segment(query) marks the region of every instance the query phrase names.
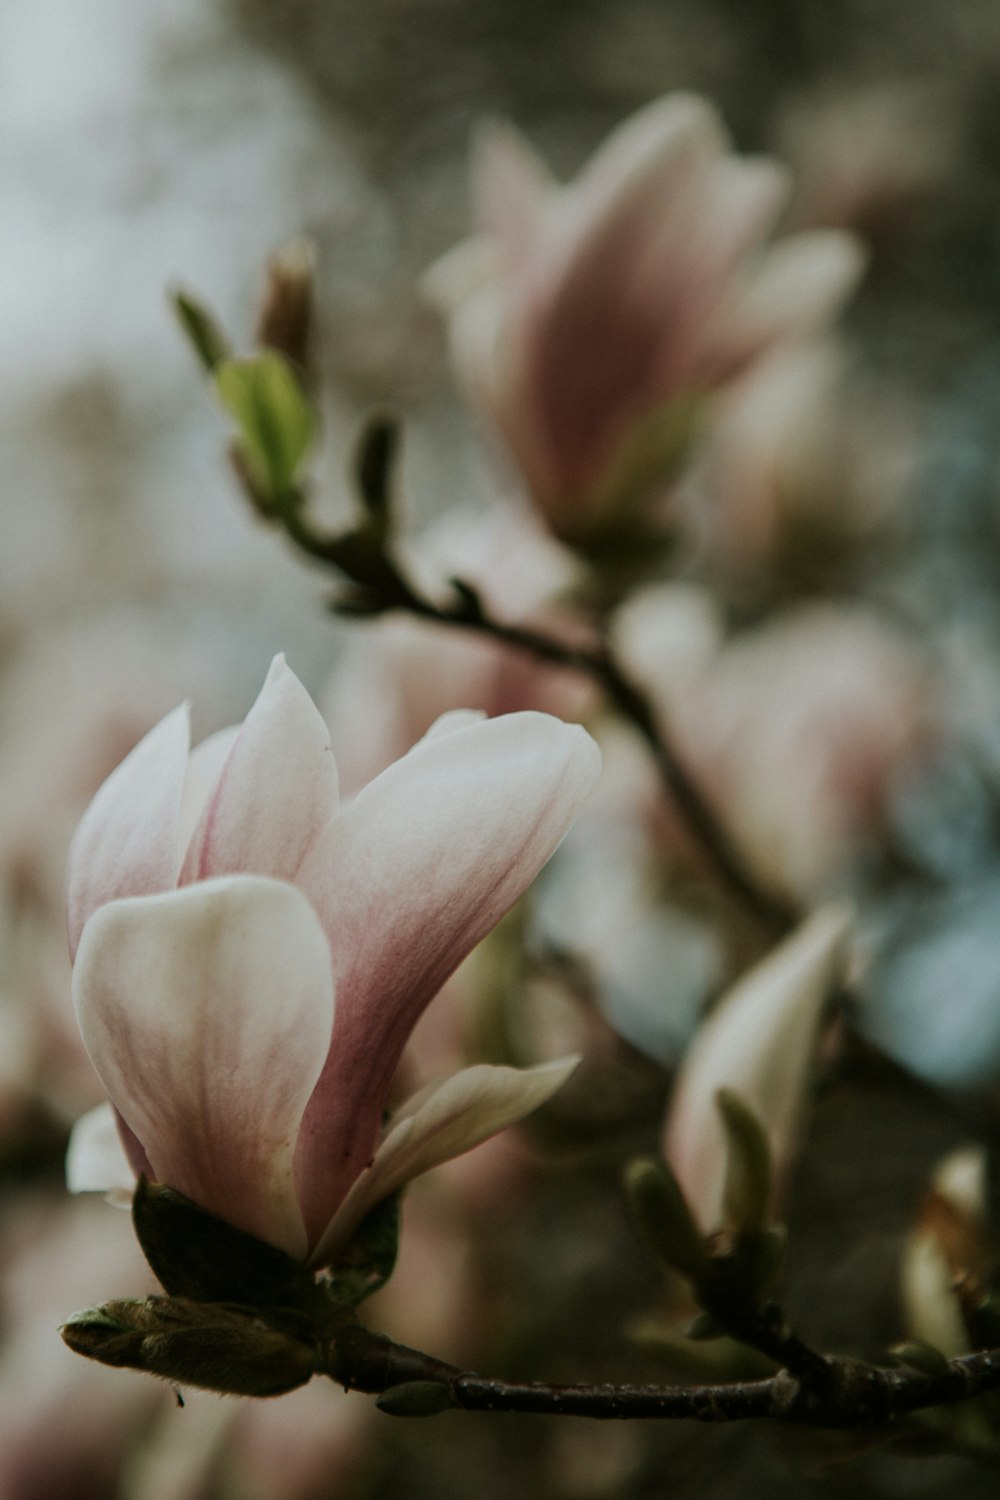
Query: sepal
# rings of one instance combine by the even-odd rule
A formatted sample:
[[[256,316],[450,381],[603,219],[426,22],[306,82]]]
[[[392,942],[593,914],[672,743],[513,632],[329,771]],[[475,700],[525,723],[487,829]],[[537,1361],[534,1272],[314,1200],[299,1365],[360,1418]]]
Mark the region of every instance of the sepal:
[[[137,1238],[150,1267],[170,1296],[202,1302],[234,1302],[257,1307],[294,1307],[314,1300],[315,1286],[312,1276],[283,1251],[215,1217],[172,1188],[140,1179],[133,1198],[132,1217]]]
[[[675,1177],[661,1162],[649,1157],[633,1160],[625,1169],[624,1186],[632,1218],[640,1236],[655,1256],[697,1284],[707,1272],[709,1264],[706,1246]]]
[[[726,1135],[726,1162],[723,1195],[724,1224],[735,1237],[762,1232],[766,1227],[772,1192],[772,1168],[770,1147],[764,1125],[751,1105],[734,1090],[723,1088],[716,1094],[716,1103]]]

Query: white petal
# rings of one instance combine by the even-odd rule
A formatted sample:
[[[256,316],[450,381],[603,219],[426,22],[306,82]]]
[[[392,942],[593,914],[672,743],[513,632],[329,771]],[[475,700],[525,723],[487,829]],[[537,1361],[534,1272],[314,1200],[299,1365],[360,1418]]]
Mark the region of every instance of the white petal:
[[[273,662],[260,695],[243,724],[203,810],[184,863],[181,884],[232,873],[250,873],[291,880],[320,827],[337,812],[337,774],[326,724],[299,680],[279,655]]]
[[[71,955],[75,953],[85,922],[100,906],[115,899],[171,889],[176,883],[179,860],[178,818],[189,745],[189,716],[186,704],[171,712],[138,744],[105,781],[90,804],[76,832],[70,851],[67,880],[67,910]]]
[[[563,1086],[579,1064],[579,1057],[569,1057],[524,1070],[484,1065],[472,1066],[440,1084],[421,1091],[396,1113],[369,1169],[361,1176],[330,1223],[312,1258],[313,1264],[323,1264],[348,1241],[367,1213],[379,1202],[432,1167],[460,1155],[533,1112]]]
[[[103,907],[86,926],[74,972],[74,998],[85,1043],[112,1102],[144,1148],[155,1176],[222,1218],[300,1257],[308,1246],[293,1179],[293,1160],[299,1124],[329,1047],[334,1008],[327,941],[307,901],[289,885],[253,877],[230,877],[151,897],[122,901]]]
[[[76,1121],[71,1131],[65,1166],[67,1188],[72,1193],[103,1192],[128,1202],[134,1190],[136,1180],[122,1144],[111,1104],[105,1103],[94,1107]]]

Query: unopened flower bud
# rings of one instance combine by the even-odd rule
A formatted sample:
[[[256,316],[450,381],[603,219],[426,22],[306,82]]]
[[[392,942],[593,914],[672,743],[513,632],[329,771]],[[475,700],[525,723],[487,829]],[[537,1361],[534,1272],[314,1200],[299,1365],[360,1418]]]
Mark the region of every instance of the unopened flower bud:
[[[266,278],[256,331],[256,341],[261,347],[279,351],[302,371],[308,367],[313,321],[315,269],[315,251],[310,241],[297,240],[281,248],[269,259],[266,269]]]
[[[249,1310],[176,1298],[147,1297],[142,1299],[118,1300],[73,1316],[61,1330],[64,1341],[73,1351],[109,1365],[138,1369],[178,1383],[229,1394],[262,1397],[283,1394],[307,1383],[316,1369],[313,1348],[264,1322]]]

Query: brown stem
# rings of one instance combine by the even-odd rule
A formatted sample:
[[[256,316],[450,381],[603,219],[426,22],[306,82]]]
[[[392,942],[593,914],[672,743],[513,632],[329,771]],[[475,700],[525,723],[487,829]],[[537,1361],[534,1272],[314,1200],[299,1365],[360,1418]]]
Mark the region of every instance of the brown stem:
[[[1000,1349],[970,1354],[945,1362],[933,1375],[909,1367],[887,1368],[832,1356],[822,1358],[822,1379],[783,1370],[767,1379],[694,1386],[602,1384],[555,1385],[544,1382],[510,1382],[463,1371],[355,1325],[339,1335],[324,1349],[319,1371],[349,1388],[382,1394],[416,1390],[440,1392],[440,1403],[425,1406],[427,1412],[450,1409],[592,1417],[597,1419],[652,1418],[722,1423],[763,1417],[829,1429],[878,1426],[930,1406],[948,1404],[1000,1389]],[[386,1401],[387,1409],[403,1412],[404,1406]],[[406,1413],[420,1411],[415,1396]]]

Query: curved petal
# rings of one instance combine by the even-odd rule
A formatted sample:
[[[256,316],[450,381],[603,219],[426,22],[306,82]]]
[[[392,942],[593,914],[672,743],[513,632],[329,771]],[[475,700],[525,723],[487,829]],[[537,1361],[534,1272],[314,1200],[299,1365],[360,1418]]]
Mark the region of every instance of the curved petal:
[[[74,1000],[84,1041],[113,1104],[144,1147],[156,1178],[184,1193],[207,1210],[301,1258],[308,1245],[294,1186],[292,1164],[298,1127],[330,1044],[333,998],[327,943],[309,903],[291,886],[254,877],[230,877],[162,895],[116,902],[99,910],[86,927],[73,973]]]
[[[813,334],[834,316],[854,290],[866,270],[867,255],[860,239],[845,230],[828,229],[802,231],[779,242],[768,249],[719,313],[713,328],[726,368],[737,366],[773,343],[786,339],[800,339]]]
[[[217,731],[207,737],[192,749],[188,758],[180,805],[178,844],[182,857],[188,849],[210,795],[217,785],[225,764],[242,729],[242,725],[234,725]]]
[[[547,201],[558,188],[546,165],[523,134],[507,121],[494,119],[481,125],[473,141],[472,164],[472,183],[475,219],[480,228],[499,244],[513,266],[525,261],[536,249]]]
[[[819,909],[724,996],[696,1037],[678,1075],[664,1136],[664,1152],[701,1227],[708,1233],[720,1228],[725,1167],[725,1139],[715,1100],[720,1089],[733,1089],[754,1109],[768,1131],[778,1177],[794,1151],[795,1134],[811,1072],[821,1015],[845,963],[845,946],[851,923],[850,909],[838,904]]]
[[[78,1119],[73,1126],[67,1150],[65,1170],[67,1188],[72,1193],[101,1192],[113,1195],[115,1201],[128,1201],[135,1187],[136,1178],[122,1144],[112,1106],[105,1102],[90,1110]]]
[[[296,881],[313,902],[330,940],[339,1009],[330,1057],[304,1121],[298,1164],[302,1201],[329,1201],[331,1211],[373,1152],[388,1087],[404,1044],[421,1011],[460,962],[520,896],[560,842],[598,776],[601,755],[587,732],[546,715],[525,712],[477,723],[424,741],[372,782],[319,838]],[[343,1154],[334,1158],[323,1144],[331,1139],[343,1140]]]
[[[75,955],[85,923],[100,906],[122,897],[143,895],[171,889],[176,883],[179,858],[177,828],[190,736],[188,707],[184,704],[167,715],[141,740],[102,785],[85,813],[71,844],[67,880],[67,912],[71,956]]]
[[[261,692],[235,740],[200,817],[185,859],[180,884],[236,873],[251,873],[291,881],[319,828],[337,812],[337,774],[326,724],[302,685],[280,655],[274,659]]]
[[[314,1265],[326,1264],[337,1250],[347,1243],[367,1213],[379,1202],[422,1173],[469,1150],[534,1111],[560,1089],[578,1066],[581,1058],[573,1056],[527,1069],[480,1065],[466,1069],[442,1083],[425,1090],[404,1105],[391,1121],[389,1130],[370,1167],[357,1180],[324,1233],[311,1259]]]

